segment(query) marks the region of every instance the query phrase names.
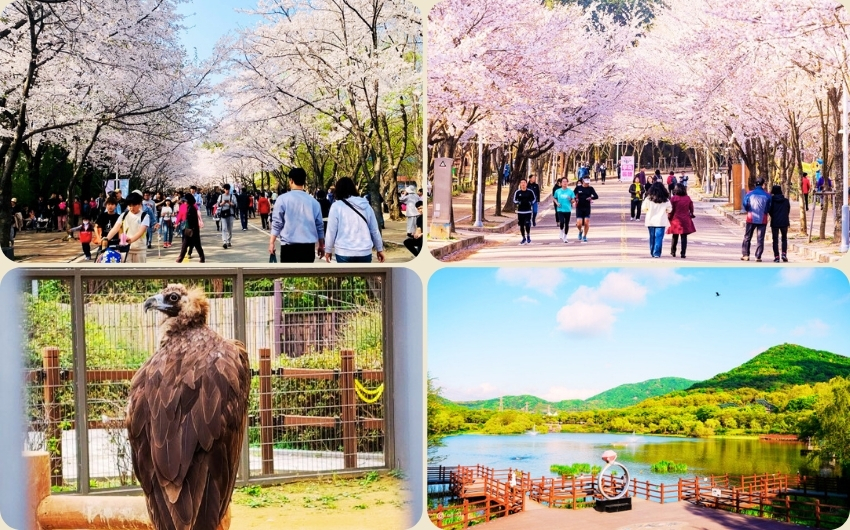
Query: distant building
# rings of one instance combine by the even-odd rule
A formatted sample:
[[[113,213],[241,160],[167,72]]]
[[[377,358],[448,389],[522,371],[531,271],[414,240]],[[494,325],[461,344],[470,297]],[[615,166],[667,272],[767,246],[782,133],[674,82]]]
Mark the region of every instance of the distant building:
[[[778,407],[770,403],[763,399],[755,399],[754,403],[763,407],[767,412],[774,413],[778,411]]]
[[[718,406],[722,409],[731,408],[738,408],[738,405],[735,403],[724,403]]]

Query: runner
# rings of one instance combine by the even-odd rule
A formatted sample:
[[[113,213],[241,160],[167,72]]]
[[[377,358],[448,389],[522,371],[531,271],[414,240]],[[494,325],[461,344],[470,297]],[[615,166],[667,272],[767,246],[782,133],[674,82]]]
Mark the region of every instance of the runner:
[[[537,177],[533,174],[529,177],[529,181],[526,187],[535,194],[535,200],[532,206],[532,226],[536,226],[536,220],[538,213],[538,209],[541,196],[540,186],[537,182]]]
[[[519,187],[514,196],[514,202],[517,206],[518,223],[523,237],[520,245],[524,244],[531,243],[530,233],[531,229],[531,222],[533,211],[533,204],[536,198],[535,193],[527,188],[528,183],[525,178],[520,180]]]
[[[582,185],[575,190],[577,206],[576,210],[577,224],[579,231],[579,241],[587,242],[587,234],[589,230],[591,210],[591,204],[593,200],[598,200],[599,198],[593,187],[590,186],[590,181],[589,177],[585,177],[582,181]]]
[[[556,216],[560,231],[560,238],[564,243],[568,243],[568,235],[572,206],[576,199],[576,195],[568,186],[568,179],[565,177],[560,180],[560,188],[555,191],[553,195],[553,199],[556,206]]]

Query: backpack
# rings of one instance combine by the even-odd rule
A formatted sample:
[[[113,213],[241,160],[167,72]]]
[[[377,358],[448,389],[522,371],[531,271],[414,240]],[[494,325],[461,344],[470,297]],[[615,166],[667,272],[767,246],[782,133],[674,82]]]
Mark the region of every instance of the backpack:
[[[60,212],[65,212],[67,208],[67,206],[66,202],[63,201],[59,203],[58,207]]]

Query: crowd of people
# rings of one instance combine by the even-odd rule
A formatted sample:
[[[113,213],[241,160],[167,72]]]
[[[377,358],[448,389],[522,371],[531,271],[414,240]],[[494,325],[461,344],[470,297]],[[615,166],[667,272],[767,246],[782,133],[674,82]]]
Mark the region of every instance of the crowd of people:
[[[260,217],[260,227],[270,235],[269,261],[305,263],[320,259],[362,263],[371,261],[373,249],[380,263],[386,259],[381,233],[384,226],[383,214],[372,207],[368,195],[361,196],[351,178],[343,177],[327,190],[317,189],[310,195],[306,190],[306,172],[301,168],[293,168],[288,175],[289,191],[281,193],[260,190],[234,189],[229,183],[203,190],[196,187],[164,193],[134,190],[125,197],[120,189],[84,201],[76,197],[69,204],[60,194],[54,194],[46,200],[41,196],[33,206],[19,207],[16,199],[11,200],[14,215],[13,235],[22,230],[65,232],[78,240],[85,261],[144,263],[150,250],[157,246],[162,250],[172,248],[175,238],[180,240],[177,262],[189,261],[196,253],[201,263],[207,261],[201,239],[201,230],[205,228],[204,214],[214,222],[224,250],[232,248],[234,224],[244,231],[249,230],[249,219]],[[415,257],[421,251],[423,238],[421,190],[408,186],[401,195],[402,211],[406,219],[407,235],[404,245]],[[274,248],[280,244],[279,259]]]
[[[683,174],[678,177],[671,171],[665,180],[659,169],[650,177],[641,169],[629,187],[629,221],[643,221],[648,231],[650,257],[659,259],[662,255],[665,235],[671,235],[670,256],[687,258],[688,235],[696,233],[694,203],[688,194],[689,177]],[[769,195],[764,188],[765,180],[761,178],[755,180],[756,188],[743,198],[743,208],[748,215],[742,248],[742,261],[750,260],[753,235],[756,237],[755,259],[762,262],[766,229],[769,223],[772,233],[774,262],[787,262],[787,235],[790,224],[790,202],[783,194],[781,186],[773,186]],[[592,185],[588,167],[582,164],[574,187],[570,187],[569,180],[566,176],[555,183],[552,194],[555,218],[559,231],[559,240],[569,244],[569,231],[574,214],[578,242],[587,242],[593,202],[600,199]],[[541,197],[535,174],[521,180],[513,198],[521,237],[520,245],[531,244],[531,228],[535,226]],[[803,197],[807,197],[808,179],[804,173],[801,188]]]

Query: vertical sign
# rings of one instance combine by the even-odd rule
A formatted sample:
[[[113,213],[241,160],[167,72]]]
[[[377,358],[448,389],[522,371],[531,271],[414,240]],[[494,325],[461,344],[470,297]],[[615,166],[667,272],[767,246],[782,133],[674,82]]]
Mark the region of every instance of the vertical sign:
[[[621,169],[620,176],[620,180],[627,182],[632,182],[635,176],[635,161],[634,156],[622,156],[620,159]]]
[[[439,239],[448,238],[450,234],[452,189],[452,169],[454,160],[451,158],[436,158],[434,162],[434,175],[432,199],[433,207],[433,214],[431,220],[429,234],[430,238]]]

